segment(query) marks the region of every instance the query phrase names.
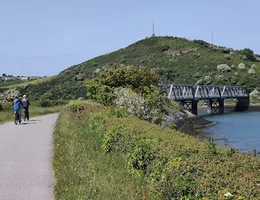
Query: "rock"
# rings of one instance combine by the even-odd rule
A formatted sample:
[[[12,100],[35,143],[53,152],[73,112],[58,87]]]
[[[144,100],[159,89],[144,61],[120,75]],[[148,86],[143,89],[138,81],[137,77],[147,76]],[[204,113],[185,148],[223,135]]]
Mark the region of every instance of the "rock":
[[[182,111],[184,112],[178,112],[178,113],[166,116],[163,121],[163,125],[166,127],[170,127],[170,125],[175,124],[175,128],[179,131],[188,134],[193,135],[197,135],[198,133],[197,129],[202,128],[208,126],[213,123],[213,122],[206,120],[197,116],[186,110]]]

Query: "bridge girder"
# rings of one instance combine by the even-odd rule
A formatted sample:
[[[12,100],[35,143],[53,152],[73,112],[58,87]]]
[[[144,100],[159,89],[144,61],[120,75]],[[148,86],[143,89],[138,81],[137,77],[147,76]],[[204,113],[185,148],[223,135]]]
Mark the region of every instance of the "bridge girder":
[[[191,99],[198,100],[217,99],[240,98],[248,97],[247,88],[243,86],[214,86],[200,85],[194,86],[188,85],[166,84],[162,84],[158,86],[162,89],[166,89],[167,97],[173,100],[177,101],[188,100],[193,100]]]

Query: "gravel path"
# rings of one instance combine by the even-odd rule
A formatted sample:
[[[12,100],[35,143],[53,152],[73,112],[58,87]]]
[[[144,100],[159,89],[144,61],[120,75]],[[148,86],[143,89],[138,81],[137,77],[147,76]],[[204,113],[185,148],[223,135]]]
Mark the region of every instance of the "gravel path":
[[[54,200],[52,188],[53,183],[52,158],[53,152],[52,139],[52,135],[58,114],[44,115],[46,116],[35,117],[26,122],[16,125],[12,122],[6,123],[0,126],[0,200]]]

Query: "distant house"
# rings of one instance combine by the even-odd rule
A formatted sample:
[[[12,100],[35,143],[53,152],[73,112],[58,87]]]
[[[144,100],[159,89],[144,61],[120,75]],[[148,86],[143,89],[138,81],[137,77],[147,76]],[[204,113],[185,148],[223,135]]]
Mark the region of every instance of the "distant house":
[[[16,77],[22,80],[28,80],[30,78],[27,76],[18,76]]]
[[[37,79],[44,78],[40,76],[16,76],[16,78],[18,78],[22,80],[28,80]]]

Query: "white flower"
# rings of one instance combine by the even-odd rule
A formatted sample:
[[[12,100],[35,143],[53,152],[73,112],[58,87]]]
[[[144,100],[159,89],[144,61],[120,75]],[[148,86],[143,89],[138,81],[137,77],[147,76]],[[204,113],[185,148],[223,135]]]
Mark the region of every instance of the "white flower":
[[[224,194],[225,197],[232,197],[233,196],[230,192],[226,192],[228,193]]]

